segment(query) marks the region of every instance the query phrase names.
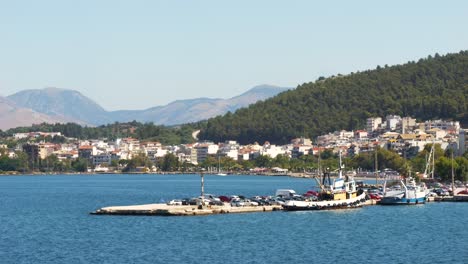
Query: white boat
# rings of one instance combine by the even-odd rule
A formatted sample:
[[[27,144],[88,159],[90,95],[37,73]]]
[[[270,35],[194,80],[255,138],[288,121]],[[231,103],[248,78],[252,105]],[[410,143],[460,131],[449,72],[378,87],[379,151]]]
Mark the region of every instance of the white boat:
[[[405,180],[407,181],[400,180],[400,184],[401,188],[399,189],[394,189],[386,192],[386,188],[387,182],[385,182],[384,187],[384,194],[383,198],[378,202],[382,205],[401,205],[420,204],[424,204],[426,201],[426,188],[424,184],[419,185],[415,183],[415,178],[410,177]]]
[[[218,173],[215,175],[220,176],[227,176],[227,174],[222,172],[220,166],[220,158],[218,155]]]
[[[352,177],[348,176],[343,177],[342,172],[343,167],[341,163],[341,151],[340,154],[340,165],[338,177],[332,181],[330,177],[330,173],[328,172],[323,173],[322,182],[316,179],[321,189],[316,201],[309,199],[304,201],[292,200],[287,200],[283,206],[283,210],[292,211],[317,210],[325,210],[344,209],[361,207],[366,202],[366,196],[365,192],[357,190],[356,183]]]

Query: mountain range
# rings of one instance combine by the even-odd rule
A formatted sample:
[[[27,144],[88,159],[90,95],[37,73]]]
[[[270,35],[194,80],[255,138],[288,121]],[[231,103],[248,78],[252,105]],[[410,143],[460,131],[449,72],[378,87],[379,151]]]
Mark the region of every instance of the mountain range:
[[[2,97],[0,95],[0,129],[6,129],[19,126],[28,126],[34,123],[44,123],[69,122],[74,121],[63,116],[57,116],[53,117],[33,110],[32,109],[20,107],[13,101],[8,98]]]
[[[20,126],[26,126],[43,122],[50,123],[57,123],[72,122],[84,125],[96,126],[116,122],[125,122],[135,120],[141,122],[152,122],[156,124],[171,125],[194,122],[235,111],[240,108],[245,107],[258,101],[267,99],[289,89],[270,85],[259,85],[240,95],[227,99],[200,98],[174,101],[164,106],[158,106],[142,110],[129,110],[107,111],[93,100],[74,90],[51,88],[24,90],[7,97],[0,97],[0,129],[7,129]]]

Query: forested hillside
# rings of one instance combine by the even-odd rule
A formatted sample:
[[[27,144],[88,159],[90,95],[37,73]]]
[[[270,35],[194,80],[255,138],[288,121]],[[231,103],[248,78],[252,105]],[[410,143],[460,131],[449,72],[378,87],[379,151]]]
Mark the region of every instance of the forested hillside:
[[[165,145],[190,143],[194,141],[192,137],[193,131],[200,129],[203,123],[187,124],[181,127],[170,127],[158,125],[154,125],[153,123],[142,123],[134,121],[133,122],[121,123],[116,122],[116,123],[94,127],[81,126],[74,123],[59,124],[61,123],[51,124],[44,123],[27,127],[20,127],[8,130],[4,132],[0,130],[0,138],[11,136],[15,133],[36,132],[34,131],[49,132],[59,132],[66,137],[81,139],[93,139],[106,138],[110,140],[115,140],[116,138],[131,137],[142,140],[147,140],[158,141]]]
[[[325,78],[321,77],[316,81],[301,85],[295,90],[284,92],[270,99],[222,116],[209,119],[206,128],[198,135],[202,139],[208,139],[216,141],[223,141],[229,139],[237,140],[241,143],[262,142],[283,143],[288,142],[291,138],[300,136],[313,137],[324,133],[342,129],[350,130],[364,127],[366,118],[376,116],[384,117],[388,114],[394,114],[415,117],[420,120],[435,119],[453,119],[461,121],[462,125],[468,125],[467,101],[468,97],[468,50],[455,54],[429,56],[416,62],[409,62],[403,65],[378,67],[373,70]]]

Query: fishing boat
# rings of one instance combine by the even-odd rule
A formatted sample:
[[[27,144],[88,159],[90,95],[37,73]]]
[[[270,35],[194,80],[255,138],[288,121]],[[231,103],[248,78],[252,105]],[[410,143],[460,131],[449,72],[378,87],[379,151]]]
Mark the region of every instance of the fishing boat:
[[[305,201],[293,200],[289,200],[284,203],[283,209],[287,211],[323,210],[345,209],[361,207],[366,202],[366,196],[365,192],[357,190],[357,187],[353,177],[348,175],[343,176],[343,168],[341,158],[341,151],[340,153],[340,164],[338,172],[338,177],[332,180],[330,176],[329,170],[325,171],[322,176],[321,181],[318,177],[314,177],[317,181],[320,190],[315,201],[308,197]]]
[[[400,205],[423,204],[426,202],[426,188],[424,184],[420,185],[416,184],[415,178],[409,177],[404,180],[400,180],[398,187],[399,188],[395,188],[395,187],[388,191],[386,189],[387,181],[385,181],[384,186],[384,194],[383,198],[378,202],[382,205]]]

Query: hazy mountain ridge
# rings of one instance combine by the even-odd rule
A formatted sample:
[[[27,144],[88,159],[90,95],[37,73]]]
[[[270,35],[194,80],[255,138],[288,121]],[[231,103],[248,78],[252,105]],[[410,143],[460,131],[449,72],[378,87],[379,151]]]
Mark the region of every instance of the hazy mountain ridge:
[[[38,123],[42,120],[45,122],[63,122],[63,120],[82,124],[99,125],[115,122],[123,122],[136,120],[142,122],[153,122],[157,124],[170,125],[194,122],[206,119],[245,107],[260,100],[264,100],[291,88],[285,88],[267,85],[260,85],[238,96],[228,99],[199,98],[175,101],[163,106],[158,106],[142,110],[129,110],[107,111],[94,101],[77,91],[57,88],[51,88],[27,90],[21,91],[7,97],[9,101],[17,106],[42,114],[41,118],[36,118]],[[3,127],[8,128],[18,126],[10,121],[8,126]]]
[[[72,121],[62,116],[61,117],[57,116],[53,117],[45,114],[39,113],[31,109],[27,108],[22,108],[17,105],[11,100],[7,98],[0,96],[0,129],[5,130],[13,127],[22,126],[29,126],[33,124],[42,123],[44,122],[49,123],[65,122]]]
[[[64,117],[68,119],[83,123],[92,124],[98,124],[110,122],[107,111],[95,102],[77,91],[57,88],[46,88],[44,89],[24,90],[7,97],[11,100],[14,101],[17,105],[25,108],[29,108],[37,112],[45,114],[54,117]]]

